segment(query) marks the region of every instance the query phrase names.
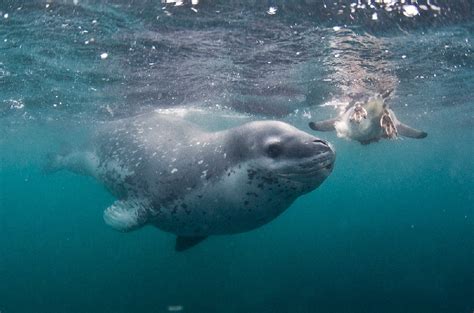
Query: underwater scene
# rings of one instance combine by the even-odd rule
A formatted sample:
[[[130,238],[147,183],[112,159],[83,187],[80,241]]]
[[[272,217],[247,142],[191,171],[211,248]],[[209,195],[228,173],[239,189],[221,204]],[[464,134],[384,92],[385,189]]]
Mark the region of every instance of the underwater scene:
[[[474,2],[470,0],[63,0],[0,0],[0,313],[166,313],[381,313],[474,313]]]

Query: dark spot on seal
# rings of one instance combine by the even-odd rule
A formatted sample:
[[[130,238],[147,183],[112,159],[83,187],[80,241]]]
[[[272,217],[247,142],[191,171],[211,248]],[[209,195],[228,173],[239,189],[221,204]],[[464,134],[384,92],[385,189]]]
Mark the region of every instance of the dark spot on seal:
[[[272,177],[263,177],[260,179],[264,180],[262,181],[268,184],[275,184],[279,181],[278,180]]]
[[[244,201],[244,205],[246,206],[249,205],[249,201]]]
[[[257,198],[259,197],[257,193],[253,192],[247,192],[246,195],[249,196],[253,196]]]
[[[249,180],[250,179],[252,179],[256,176],[257,172],[253,170],[249,169],[250,170],[247,170]]]
[[[184,203],[180,205],[182,206],[181,207],[184,209],[186,209],[188,206]]]

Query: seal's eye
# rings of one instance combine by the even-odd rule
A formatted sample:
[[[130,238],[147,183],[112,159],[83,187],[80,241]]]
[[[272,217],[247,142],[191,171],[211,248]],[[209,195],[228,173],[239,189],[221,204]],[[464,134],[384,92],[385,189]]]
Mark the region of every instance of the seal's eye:
[[[266,151],[269,157],[274,158],[276,158],[281,155],[283,149],[282,148],[280,143],[272,143],[267,146],[267,150]]]

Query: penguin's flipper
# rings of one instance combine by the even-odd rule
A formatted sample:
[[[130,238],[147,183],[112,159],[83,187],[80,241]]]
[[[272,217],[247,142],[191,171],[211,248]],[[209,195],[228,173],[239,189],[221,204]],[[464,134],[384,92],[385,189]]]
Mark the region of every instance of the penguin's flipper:
[[[406,137],[420,139],[427,137],[427,133],[423,131],[415,129],[402,123],[399,123],[396,127],[399,135]]]
[[[337,118],[332,118],[334,119],[330,119],[317,122],[310,122],[309,125],[310,128],[316,131],[334,131],[335,129],[335,122],[339,119]]]

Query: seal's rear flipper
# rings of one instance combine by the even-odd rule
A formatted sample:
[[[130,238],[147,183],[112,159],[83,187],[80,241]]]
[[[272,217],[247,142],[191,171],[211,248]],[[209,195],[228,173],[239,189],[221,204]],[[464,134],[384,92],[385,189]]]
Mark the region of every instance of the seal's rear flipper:
[[[396,126],[399,135],[406,137],[419,139],[427,137],[427,133],[410,127],[404,124],[400,123]]]
[[[146,222],[147,218],[146,209],[144,204],[138,201],[130,200],[118,200],[105,210],[103,216],[104,220],[108,225],[117,230],[122,232],[126,232],[134,230],[143,226]]]
[[[314,122],[310,122],[309,125],[310,128],[317,131],[334,131],[335,129],[335,125],[334,125],[338,118],[332,118],[334,119],[323,120],[325,121]]]
[[[181,236],[177,236],[175,246],[175,251],[183,251],[188,249],[196,245],[208,237],[204,236],[188,237]]]

